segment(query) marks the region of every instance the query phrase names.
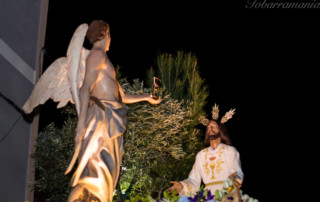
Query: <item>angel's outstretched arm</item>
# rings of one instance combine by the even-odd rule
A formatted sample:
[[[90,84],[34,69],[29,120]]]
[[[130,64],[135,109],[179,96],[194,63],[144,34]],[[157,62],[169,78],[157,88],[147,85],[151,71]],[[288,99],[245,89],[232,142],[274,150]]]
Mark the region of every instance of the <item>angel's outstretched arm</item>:
[[[77,129],[76,142],[79,143],[84,136],[86,127],[85,123],[87,115],[89,105],[90,93],[93,89],[97,81],[98,76],[102,65],[103,64],[105,63],[105,55],[103,52],[96,50],[92,50],[88,56],[86,62],[86,69],[84,81],[82,86],[80,90],[80,116],[79,114]]]
[[[119,85],[119,89],[122,100],[122,102],[127,104],[139,102],[143,101],[147,101],[152,104],[158,104],[163,100],[160,98],[156,100],[153,98],[152,98],[150,94],[134,95],[129,94],[125,94],[123,89],[122,88],[120,84]]]

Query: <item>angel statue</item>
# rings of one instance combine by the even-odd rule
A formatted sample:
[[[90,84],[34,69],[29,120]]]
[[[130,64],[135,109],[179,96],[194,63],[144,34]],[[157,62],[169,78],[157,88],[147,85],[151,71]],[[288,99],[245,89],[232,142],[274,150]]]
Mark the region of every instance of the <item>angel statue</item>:
[[[132,95],[126,94],[116,79],[116,74],[115,69],[108,57],[106,53],[109,49],[111,38],[109,24],[101,20],[93,20],[89,26],[85,23],[80,25],[76,30],[71,40],[68,48],[66,57],[57,58],[47,69],[36,84],[30,96],[22,108],[26,113],[30,113],[37,106],[44,103],[50,98],[58,103],[57,108],[65,106],[69,101],[75,105],[78,116],[75,141],[75,152],[65,174],[69,173],[78,159],[78,165],[71,180],[72,189],[69,195],[68,202],[80,201],[83,197],[84,193],[89,193],[95,196],[99,202],[113,201],[113,193],[119,177],[120,168],[123,152],[123,134],[126,129],[126,121],[127,107],[125,104],[143,101],[147,101],[152,104],[160,104],[162,98],[154,99],[152,95],[145,94],[141,95]],[[87,50],[82,46],[86,36],[92,45],[91,50]]]

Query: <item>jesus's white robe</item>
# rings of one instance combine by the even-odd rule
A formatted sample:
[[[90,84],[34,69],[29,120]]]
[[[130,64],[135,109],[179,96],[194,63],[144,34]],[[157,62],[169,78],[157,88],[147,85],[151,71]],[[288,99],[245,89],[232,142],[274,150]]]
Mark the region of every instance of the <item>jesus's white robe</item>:
[[[191,171],[187,179],[179,182],[183,183],[183,190],[179,193],[184,196],[189,195],[195,195],[199,189],[201,184],[201,179],[206,186],[205,189],[211,190],[211,194],[214,194],[216,190],[222,190],[223,186],[223,182],[231,175],[235,172],[237,173],[236,177],[243,181],[244,175],[241,168],[240,157],[238,152],[235,147],[221,143],[214,150],[212,147],[208,147],[202,150],[197,154],[195,162]]]

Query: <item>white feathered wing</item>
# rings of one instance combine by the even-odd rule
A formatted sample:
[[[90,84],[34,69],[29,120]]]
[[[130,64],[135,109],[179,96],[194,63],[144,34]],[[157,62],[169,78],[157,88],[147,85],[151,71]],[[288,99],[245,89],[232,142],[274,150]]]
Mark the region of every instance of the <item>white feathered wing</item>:
[[[86,58],[90,51],[82,47],[88,27],[89,26],[85,23],[78,26],[69,44],[67,52],[67,57],[62,57],[55,60],[47,69],[36,84],[30,96],[26,102],[23,106],[23,110],[27,113],[31,113],[35,107],[46,102],[50,98],[54,101],[59,103],[56,108],[64,107],[69,101],[76,105],[78,116],[80,113],[80,109],[79,90],[83,82],[84,78],[85,66],[85,62]]]

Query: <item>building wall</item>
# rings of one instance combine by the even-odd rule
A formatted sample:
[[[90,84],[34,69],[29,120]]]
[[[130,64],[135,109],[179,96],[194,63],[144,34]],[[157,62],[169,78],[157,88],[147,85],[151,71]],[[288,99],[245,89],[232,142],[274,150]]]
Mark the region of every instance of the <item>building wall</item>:
[[[30,1],[20,0],[1,0],[0,5],[0,107],[0,201],[13,201],[11,202],[33,201],[33,193],[31,184],[34,179],[33,160],[31,154],[35,142],[35,138],[38,130],[38,116],[36,112],[27,116],[22,113],[21,109],[24,103],[30,94],[37,79],[42,65],[42,54],[41,49],[44,45],[48,5],[48,0],[34,0]]]

